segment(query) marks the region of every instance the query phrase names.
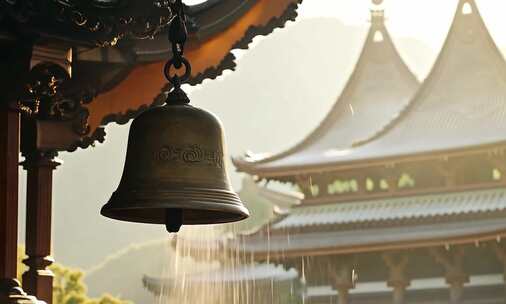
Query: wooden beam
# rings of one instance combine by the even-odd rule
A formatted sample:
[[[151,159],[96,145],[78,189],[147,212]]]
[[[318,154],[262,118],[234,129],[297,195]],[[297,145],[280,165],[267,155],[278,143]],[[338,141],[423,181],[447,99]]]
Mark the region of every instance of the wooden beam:
[[[371,200],[389,198],[387,199],[415,196],[439,194],[447,194],[459,192],[483,190],[502,188],[506,187],[506,180],[501,180],[499,181],[492,181],[484,183],[478,183],[466,185],[459,185],[454,187],[440,186],[442,187],[410,188],[404,189],[392,192],[385,191],[381,192],[367,192],[364,194],[359,192],[355,193],[347,193],[329,196],[325,196],[313,198],[305,198],[303,201],[303,205],[316,205],[333,204],[341,202],[367,201]]]

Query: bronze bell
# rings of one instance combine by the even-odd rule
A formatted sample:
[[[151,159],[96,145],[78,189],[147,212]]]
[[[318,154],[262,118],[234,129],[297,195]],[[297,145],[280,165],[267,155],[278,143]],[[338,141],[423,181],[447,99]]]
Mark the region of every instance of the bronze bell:
[[[153,108],[143,113],[133,121],[130,131],[126,159],[123,174],[119,185],[107,204],[102,207],[101,214],[107,217],[124,221],[159,224],[165,224],[169,232],[177,232],[182,225],[226,223],[248,218],[249,213],[236,193],[232,190],[225,166],[224,157],[224,137],[222,125],[217,117],[207,111],[191,106],[184,92],[178,89],[170,93],[167,103],[163,106]]]

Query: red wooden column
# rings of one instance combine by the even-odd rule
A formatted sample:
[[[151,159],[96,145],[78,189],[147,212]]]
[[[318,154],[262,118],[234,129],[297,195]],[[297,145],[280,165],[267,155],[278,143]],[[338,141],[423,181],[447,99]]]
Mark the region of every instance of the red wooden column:
[[[25,303],[37,303],[35,298],[27,296],[16,279],[17,269],[17,251],[18,241],[17,237],[18,217],[18,170],[19,154],[20,116],[11,102],[17,100],[17,96],[23,86],[23,81],[28,73],[31,55],[32,43],[30,39],[24,39],[20,41],[10,41],[0,45],[0,303],[4,304]]]
[[[47,267],[53,263],[51,256],[51,232],[52,210],[52,180],[53,170],[60,164],[54,160],[56,153],[46,153],[35,151],[29,153],[23,152],[26,159],[22,164],[27,173],[27,199],[26,232],[26,255],[29,257],[23,261],[29,268],[23,275],[23,286],[26,291],[49,304],[52,304],[53,286],[53,273]]]
[[[53,263],[53,258],[51,258],[51,224],[52,202],[53,180],[53,170],[60,164],[53,159],[57,153],[33,151],[23,151],[25,159],[22,165],[27,172],[26,203],[26,255],[29,257],[23,261],[29,268],[23,275],[23,288],[29,293],[35,296],[46,303],[51,304],[53,296],[53,273],[47,267]],[[22,132],[26,132],[25,127]]]
[[[27,296],[23,291],[19,283],[16,279],[17,271],[17,248],[18,242],[17,238],[18,212],[18,170],[19,148],[19,115],[15,110],[10,110],[6,102],[0,104],[0,303],[33,303],[37,301],[33,298]]]

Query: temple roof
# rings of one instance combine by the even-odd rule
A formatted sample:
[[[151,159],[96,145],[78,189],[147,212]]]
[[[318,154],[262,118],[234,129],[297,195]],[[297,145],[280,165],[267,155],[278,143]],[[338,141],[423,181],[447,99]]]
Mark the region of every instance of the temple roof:
[[[265,260],[300,256],[355,253],[463,244],[475,244],[481,242],[499,240],[506,237],[506,187],[491,189],[408,196],[408,197],[345,202],[321,205],[302,205],[292,209],[291,213],[272,222],[256,232],[237,236],[233,238],[225,237],[210,243],[196,240],[187,240],[190,247],[194,249],[238,251],[254,256],[254,260]]]
[[[500,239],[506,236],[506,188],[457,192],[365,201],[313,206],[301,206],[294,208],[290,214],[275,221],[257,233],[223,241],[218,247],[233,249],[237,246],[260,259],[267,256],[276,257],[283,257],[313,254],[364,252],[392,249],[412,248],[429,246],[473,243],[483,241]]]
[[[506,234],[506,219],[502,217],[494,219],[473,220],[472,225],[467,221],[447,222],[395,227],[388,227],[358,230],[317,232],[283,235],[272,235],[268,237],[250,237],[243,247],[248,254],[254,254],[257,259],[269,257],[273,259],[295,256],[338,254],[368,252],[436,246],[442,246],[448,244],[470,244],[504,238]]]
[[[264,158],[248,157],[234,159],[235,163],[239,170],[253,173],[257,171],[272,170],[285,167],[298,168],[315,165],[320,165],[339,160],[339,154],[331,152],[349,148],[356,142],[370,137],[386,125],[406,107],[409,101],[419,87],[419,83],[400,57],[384,24],[384,11],[372,11],[370,28],[366,37],[362,51],[354,70],[343,90],[330,112],[319,126],[301,142],[292,148],[282,153]]]
[[[258,283],[262,281],[275,282],[279,282],[290,281],[298,279],[298,273],[294,268],[287,270],[281,265],[265,264],[260,264],[256,265],[249,265],[236,268],[225,268],[207,272],[194,274],[185,276],[185,279],[188,284],[213,283],[228,283],[226,284],[240,283],[244,281],[254,281]],[[143,286],[154,293],[160,294],[162,290],[172,287],[174,282],[180,280],[180,278],[156,278],[148,276],[143,276]]]
[[[271,230],[305,228],[317,226],[321,227],[327,225],[354,225],[370,227],[377,223],[411,221],[416,224],[426,220],[433,221],[437,218],[446,218],[468,216],[487,213],[506,211],[506,188],[497,189],[435,194],[397,198],[391,198],[363,201],[343,202],[321,205],[301,205],[291,209],[289,214],[279,219],[271,225]]]
[[[474,1],[470,0],[460,0],[447,38],[432,70],[413,99],[400,115],[372,136],[354,141],[351,147],[328,149],[325,154],[318,158],[304,157],[302,153],[293,158],[295,162],[286,162],[282,159],[276,162],[245,161],[239,165],[242,170],[261,175],[286,175],[296,169],[298,173],[324,166],[328,168],[361,163],[377,160],[394,159],[403,156],[417,155],[479,147],[484,145],[501,143],[506,140],[506,126],[504,122],[506,118],[506,67],[503,57],[497,48],[485,26]],[[369,108],[378,111],[370,103]],[[487,127],[482,127],[485,122]]]

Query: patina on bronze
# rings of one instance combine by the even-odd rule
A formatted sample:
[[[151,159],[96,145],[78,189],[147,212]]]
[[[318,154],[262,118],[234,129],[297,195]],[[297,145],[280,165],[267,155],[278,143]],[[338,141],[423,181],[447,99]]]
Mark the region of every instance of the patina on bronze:
[[[186,31],[183,19],[176,19],[171,26],[171,39],[174,57],[167,62],[164,72],[167,78],[174,88],[169,94],[165,105],[148,110],[134,120],[131,127],[124,170],[119,186],[101,212],[104,216],[120,220],[145,223],[164,224],[169,232],[177,232],[182,225],[228,223],[248,218],[249,213],[236,193],[232,190],[225,166],[225,156],[223,128],[218,118],[209,112],[189,105],[189,99],[180,86],[181,82],[189,78],[191,67],[189,63],[182,55],[186,38]],[[170,76],[171,68],[179,69],[184,67],[185,73],[181,77],[177,75]],[[175,10],[181,18],[183,10]]]
[[[120,220],[145,223],[166,224],[169,232],[177,232],[181,225],[226,223],[241,220],[250,215],[237,195],[231,188],[224,161],[223,131],[220,121],[211,113],[189,105],[181,93],[176,90],[171,93],[165,105],[148,110],[135,119],[130,130],[127,153],[123,175],[119,186],[101,212],[104,216]]]

